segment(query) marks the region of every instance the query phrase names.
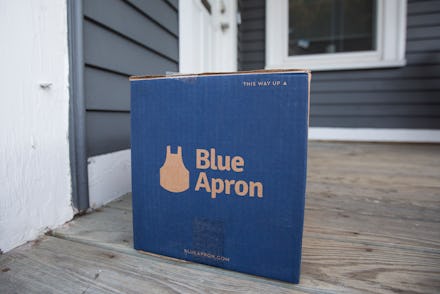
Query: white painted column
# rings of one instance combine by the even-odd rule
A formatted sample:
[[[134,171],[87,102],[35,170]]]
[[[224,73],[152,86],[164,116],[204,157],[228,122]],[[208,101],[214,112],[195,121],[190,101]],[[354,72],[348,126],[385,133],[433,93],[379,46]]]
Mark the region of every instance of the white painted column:
[[[48,0],[31,1],[16,0],[12,1],[0,1],[0,34],[1,38],[0,51],[0,181],[0,250],[5,252],[25,242],[36,238],[47,230],[61,225],[73,217],[73,211],[71,203],[71,183],[69,159],[68,120],[69,101],[68,74],[69,74],[68,51],[67,16],[66,1]]]

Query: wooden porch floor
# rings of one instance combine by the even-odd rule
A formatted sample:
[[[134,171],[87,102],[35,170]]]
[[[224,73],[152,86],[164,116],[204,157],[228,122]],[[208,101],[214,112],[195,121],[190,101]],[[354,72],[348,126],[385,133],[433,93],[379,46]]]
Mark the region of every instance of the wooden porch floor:
[[[77,218],[51,234],[0,256],[0,293],[222,293],[226,292],[261,293],[440,293],[440,145],[369,144],[337,143],[310,143],[309,168],[306,207],[301,284],[295,285],[219,269],[207,266],[138,253],[132,247],[131,196],[127,195],[99,210]]]

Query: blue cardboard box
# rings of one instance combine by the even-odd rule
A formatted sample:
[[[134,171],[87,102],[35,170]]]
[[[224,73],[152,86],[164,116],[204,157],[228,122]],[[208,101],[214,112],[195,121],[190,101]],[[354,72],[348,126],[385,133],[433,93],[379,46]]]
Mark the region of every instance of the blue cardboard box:
[[[265,71],[219,74],[187,75],[156,77],[131,77],[131,140],[134,244],[135,249],[275,279],[299,283],[306,179],[310,72],[293,70],[289,71]]]

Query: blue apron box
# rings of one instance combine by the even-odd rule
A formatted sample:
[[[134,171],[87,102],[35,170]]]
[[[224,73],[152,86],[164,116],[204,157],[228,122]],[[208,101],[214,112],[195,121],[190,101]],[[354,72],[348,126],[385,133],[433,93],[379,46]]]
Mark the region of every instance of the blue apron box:
[[[310,72],[293,71],[264,71],[218,74],[184,75],[157,77],[131,77],[131,140],[134,244],[135,249],[237,271],[295,283],[299,282],[306,180]]]

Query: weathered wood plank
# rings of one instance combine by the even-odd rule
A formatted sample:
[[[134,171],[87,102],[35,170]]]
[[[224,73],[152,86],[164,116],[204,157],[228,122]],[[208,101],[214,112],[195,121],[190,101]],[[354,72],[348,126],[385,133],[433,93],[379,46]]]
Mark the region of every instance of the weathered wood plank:
[[[0,257],[0,273],[0,292],[32,292],[38,289],[44,292],[64,292],[59,286],[80,291],[89,287],[87,292],[129,292],[144,291],[207,292],[233,292],[282,293],[300,292],[315,293],[439,293],[440,282],[440,145],[337,143],[312,142],[309,147],[309,165],[303,249],[303,258],[301,283],[297,286],[196,264],[140,254],[132,248],[131,198],[128,194],[94,213],[80,217],[53,233],[58,239],[48,238],[30,250],[21,249]],[[39,273],[49,278],[42,284]],[[74,240],[69,242],[60,239]]]
[[[440,253],[416,252],[383,246],[367,245],[308,237],[304,239],[303,250],[302,279],[301,284],[315,284],[317,288],[343,293],[437,293],[440,288]]]
[[[308,180],[322,180],[322,177],[331,176],[334,172],[339,173],[340,178],[337,180],[350,184],[356,187],[360,183],[345,180],[345,177],[350,177],[353,171],[360,176],[364,176],[363,181],[368,186],[374,188],[383,184],[376,181],[369,182],[371,177],[380,176],[387,176],[394,175],[386,180],[405,185],[423,188],[423,184],[439,187],[440,172],[440,145],[432,144],[385,144],[363,143],[335,143],[313,142],[309,145],[309,169]],[[440,200],[430,195],[430,199],[435,200]]]
[[[47,244],[47,239],[43,241],[44,246],[40,247],[40,241],[22,246],[14,250],[6,255],[0,256],[0,293],[117,293],[104,284],[93,282],[98,278],[101,270],[99,264],[94,264],[93,271],[90,266],[83,268],[75,261],[76,257],[75,254],[82,247],[71,247],[65,246],[69,242],[58,239],[50,238],[51,243]],[[71,252],[73,256],[69,256]]]
[[[60,228],[53,231],[54,236],[83,243],[98,245],[107,248],[113,248],[117,250],[121,250],[125,252],[129,251],[133,251],[133,240],[132,217],[131,211],[124,209],[119,209],[108,207],[104,207],[96,210],[92,213],[76,218],[72,221],[66,224]]]
[[[0,293],[13,293],[18,289],[28,293],[154,293],[218,293],[222,292],[239,293],[305,293],[301,289],[305,287],[230,272],[196,264],[188,263],[156,257],[139,253],[135,256],[56,238],[46,237],[35,245],[19,248],[0,258]]]
[[[332,143],[320,143],[310,143],[309,154],[309,167],[305,222],[305,235],[368,244],[378,244],[424,251],[440,251],[440,156],[440,147],[432,145],[360,144]],[[131,246],[131,217],[127,216],[126,211],[120,211],[113,208],[131,209],[131,199],[128,195],[108,205],[111,209],[103,208],[96,216],[96,220],[89,216],[75,220],[67,230],[56,230],[55,234],[61,234],[65,237],[83,239],[89,242],[112,244],[121,244],[123,240],[130,240],[126,244]],[[114,235],[107,234],[107,226],[111,227]],[[121,228],[120,222],[130,222]]]
[[[303,247],[303,271],[300,285],[294,285],[191,263],[157,257],[138,253],[128,254],[55,238],[47,237],[31,248],[19,248],[0,259],[0,290],[5,293],[21,285],[31,292],[65,292],[72,293],[85,290],[92,292],[106,292],[143,293],[147,288],[149,293],[175,292],[180,293],[242,292],[249,293],[291,293],[298,292],[321,293],[348,293],[365,292],[382,293],[405,292],[409,286],[412,292],[435,293],[440,285],[439,254],[426,252],[416,252],[380,246],[358,244],[315,238],[305,238]],[[41,284],[41,274],[48,278]]]
[[[121,197],[107,204],[106,206],[113,208],[117,208],[121,209],[132,210],[132,200],[131,193],[127,193]]]
[[[330,211],[319,209],[313,210],[306,210],[304,234],[304,238],[310,237],[361,244],[383,246],[391,248],[400,248],[413,251],[422,252],[433,252],[440,255],[440,245],[438,233],[439,227],[438,223],[426,222],[414,222],[383,217],[375,217],[339,210]]]
[[[439,220],[438,206],[435,201],[427,202],[422,201],[424,206],[413,205],[403,200],[377,199],[374,190],[365,189],[362,193],[349,190],[343,193],[338,194],[333,186],[309,183],[309,190],[314,190],[308,193],[305,218],[305,236],[319,237],[365,244],[379,244],[422,251],[440,251]],[[127,196],[109,204],[109,208],[100,209],[96,214],[87,215],[78,219],[55,231],[54,235],[69,239],[101,245],[118,247],[119,250],[125,250],[126,245],[132,249],[132,238],[131,213],[127,212],[131,207],[131,198]],[[361,200],[356,198],[356,193],[367,196]],[[110,234],[108,228],[112,228]]]
[[[308,180],[305,222],[305,234],[318,235],[325,238],[377,244],[382,243],[392,247],[398,246],[422,251],[430,249],[440,253],[440,156],[440,146],[436,145],[325,143],[311,143],[309,149]]]

